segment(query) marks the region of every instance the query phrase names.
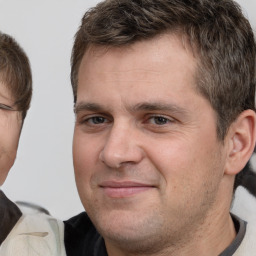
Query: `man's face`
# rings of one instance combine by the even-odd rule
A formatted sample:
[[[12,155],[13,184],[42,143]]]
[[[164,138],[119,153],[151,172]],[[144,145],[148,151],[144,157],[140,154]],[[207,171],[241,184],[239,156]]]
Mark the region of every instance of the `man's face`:
[[[181,40],[173,35],[163,35],[152,40],[139,42],[125,48],[110,48],[106,50],[96,46],[87,51],[80,65],[76,110],[77,114],[74,135],[73,148],[75,175],[80,198],[88,214],[105,240],[107,247],[112,243],[121,247],[125,246],[142,249],[162,247],[171,242],[175,243],[181,236],[194,230],[221,200],[215,201],[219,194],[219,185],[223,176],[225,161],[223,154],[224,147],[222,142],[218,141],[216,134],[216,115],[209,102],[196,91],[195,76],[196,63],[192,53],[182,45]]]
[[[8,173],[14,162],[16,156],[22,122],[22,120],[19,112],[6,110],[0,108],[0,185],[2,185],[5,180]],[[12,106],[14,102],[12,98],[5,85],[0,81],[0,103],[10,106]]]

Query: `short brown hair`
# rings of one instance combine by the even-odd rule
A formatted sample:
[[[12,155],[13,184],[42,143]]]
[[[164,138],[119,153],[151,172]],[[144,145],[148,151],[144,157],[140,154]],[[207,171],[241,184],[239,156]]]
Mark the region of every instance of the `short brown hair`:
[[[28,108],[29,110],[32,94],[32,78],[30,66],[28,58],[24,51],[12,37],[6,34],[0,32],[0,78],[10,92],[15,101],[14,105],[15,105],[17,110],[21,111],[22,115],[22,119],[24,119],[26,115]]]
[[[248,20],[244,17],[238,4],[231,0],[107,0],[100,3],[94,8],[85,13],[80,27],[75,37],[71,60],[71,80],[74,96],[74,102],[76,102],[78,81],[78,72],[80,64],[85,52],[90,45],[99,45],[117,47],[131,44],[135,42],[152,38],[162,33],[178,33],[185,37],[198,57],[197,82],[197,88],[204,97],[208,99],[217,114],[217,133],[219,139],[224,139],[230,125],[243,110],[250,109],[255,110],[254,96],[255,92],[255,61],[256,49],[254,35]]]

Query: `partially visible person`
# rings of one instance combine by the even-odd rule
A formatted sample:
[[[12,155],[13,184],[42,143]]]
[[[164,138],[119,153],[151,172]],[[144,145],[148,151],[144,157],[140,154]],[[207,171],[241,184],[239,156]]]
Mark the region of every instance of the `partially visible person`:
[[[255,197],[256,197],[256,171],[254,167],[253,168],[252,160],[250,160],[243,169],[237,176],[234,189],[236,190],[238,186],[241,186],[245,188],[249,193]],[[255,157],[255,153],[253,153],[252,158]]]
[[[0,185],[3,184],[15,160],[20,136],[25,117],[29,108],[32,94],[32,79],[29,61],[24,51],[12,37],[6,34],[0,33]],[[46,214],[36,210],[26,214],[14,203],[7,198],[4,193],[0,189],[0,256],[65,256],[65,250],[63,246],[63,223]]]
[[[217,256],[256,256],[256,221],[246,221],[230,212],[236,177],[249,160],[255,145],[255,66],[256,46],[252,29],[237,3],[231,0],[106,0],[86,12],[75,38],[71,62],[71,80],[73,89],[76,119],[73,144],[74,168],[79,195],[86,211],[65,222],[65,242],[67,255],[120,256],[196,256],[200,255]]]
[[[256,220],[256,168],[255,164],[256,156],[255,149],[254,152],[250,160],[239,174],[236,179],[235,186],[234,201],[233,199],[231,211],[235,214],[239,216],[243,219],[250,223],[251,221]]]

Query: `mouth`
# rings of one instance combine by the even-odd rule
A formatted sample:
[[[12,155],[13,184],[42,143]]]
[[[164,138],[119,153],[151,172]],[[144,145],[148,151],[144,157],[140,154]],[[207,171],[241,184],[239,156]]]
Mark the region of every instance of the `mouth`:
[[[155,186],[146,184],[129,181],[120,182],[112,181],[105,181],[107,182],[102,182],[99,187],[100,187],[107,196],[113,198],[124,198],[134,196],[141,193],[149,190],[155,188]]]

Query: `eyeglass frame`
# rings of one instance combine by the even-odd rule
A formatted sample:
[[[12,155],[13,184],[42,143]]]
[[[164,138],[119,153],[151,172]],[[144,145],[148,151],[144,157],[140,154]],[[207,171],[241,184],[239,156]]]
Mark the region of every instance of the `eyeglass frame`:
[[[14,110],[11,106],[1,103],[0,103],[0,109],[11,111],[19,111],[15,109]]]

